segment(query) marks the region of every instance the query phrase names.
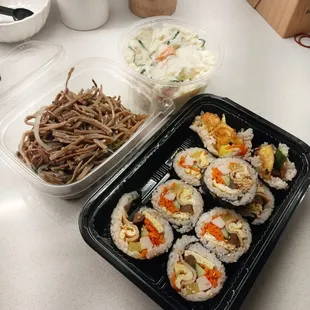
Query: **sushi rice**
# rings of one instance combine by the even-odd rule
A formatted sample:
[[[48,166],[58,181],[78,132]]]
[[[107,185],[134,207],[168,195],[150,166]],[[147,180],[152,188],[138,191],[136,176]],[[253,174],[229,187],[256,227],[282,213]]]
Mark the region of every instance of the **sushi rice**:
[[[196,237],[184,235],[176,241],[170,254],[167,265],[167,273],[171,286],[185,299],[189,301],[198,302],[205,301],[213,297],[220,292],[226,279],[225,269],[222,263],[218,260],[216,256],[204,247],[201,244]],[[189,280],[186,278],[192,278]]]
[[[199,217],[203,211],[203,200],[201,194],[192,186],[182,181],[173,179],[162,184],[153,192],[152,199],[152,206],[163,215],[172,225],[178,232],[183,233],[187,232],[193,229]]]
[[[191,185],[196,186],[200,186],[203,173],[211,161],[212,162],[215,158],[209,152],[201,148],[196,147],[194,148],[189,148],[176,154],[173,162],[173,166],[176,173],[182,180]]]
[[[173,231],[168,221],[163,218],[155,209],[143,207],[137,213],[141,214],[144,218],[141,229],[132,222],[128,220],[128,212],[134,200],[139,199],[139,195],[136,191],[135,192],[127,193],[122,196],[112,214],[111,221],[110,230],[113,242],[117,247],[119,249],[126,254],[136,259],[150,259],[168,251],[172,244],[173,240]],[[148,225],[150,225],[157,236],[161,236],[160,242],[153,243],[154,239],[150,237],[151,235],[146,226],[146,220],[149,220]],[[135,249],[131,248],[131,245],[135,245]],[[132,239],[134,241],[128,241]]]
[[[262,180],[268,184],[269,186],[279,190],[288,188],[288,184],[287,182],[292,180],[297,175],[297,171],[294,163],[290,161],[288,157],[289,151],[289,147],[285,144],[279,143],[278,149],[275,146],[266,142],[256,149],[253,157],[249,158],[249,160],[256,169],[260,176]],[[272,171],[273,171],[277,149],[286,157],[285,165],[286,170],[283,176],[274,176]],[[270,152],[266,151],[270,150]]]
[[[239,206],[244,205],[252,201],[255,195],[257,187],[257,173],[253,167],[250,164],[243,160],[238,158],[220,158],[213,161],[207,168],[204,175],[204,182],[211,193],[234,206]]]
[[[236,132],[236,130],[226,124],[226,118],[224,114],[221,121],[217,114],[209,113],[210,112],[205,113],[201,112],[201,115],[196,116],[194,121],[190,128],[191,129],[198,134],[203,143],[204,147],[211,153],[216,156],[221,157],[236,157],[247,158],[251,156],[252,140],[254,136],[252,128],[246,130],[242,129],[240,132]]]
[[[267,186],[259,182],[256,194],[254,200],[250,203],[245,206],[240,207],[237,211],[243,216],[249,218],[251,224],[255,225],[259,225],[264,223],[268,220],[272,213],[275,205],[275,201],[273,195]]]
[[[242,255],[248,251],[252,240],[252,236],[249,223],[233,210],[217,207],[207,212],[202,214],[197,223],[195,230],[197,236],[205,247],[216,254],[221,261],[227,263],[235,263]]]

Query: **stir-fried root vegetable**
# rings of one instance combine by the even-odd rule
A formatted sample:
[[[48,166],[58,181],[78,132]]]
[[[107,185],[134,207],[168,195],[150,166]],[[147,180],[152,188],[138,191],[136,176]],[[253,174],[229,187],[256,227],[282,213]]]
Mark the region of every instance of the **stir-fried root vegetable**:
[[[239,214],[232,210],[220,208],[215,208],[203,214],[202,214],[197,223],[195,230],[197,236],[206,248],[215,253],[221,261],[228,263],[232,263],[237,261],[249,248],[252,238],[252,237],[249,225]]]
[[[203,211],[203,201],[199,192],[193,187],[182,181],[176,180],[171,180],[159,186],[154,192],[152,196],[152,201],[153,207],[163,215],[173,226],[176,230],[182,233],[190,231],[194,227],[197,220]]]
[[[202,141],[204,145],[213,155],[221,157],[240,157],[245,158],[249,157],[252,145],[253,133],[252,128],[245,131],[242,130],[238,132],[227,124],[225,115],[222,116],[222,120],[217,114],[206,112],[196,117],[193,123],[190,128],[198,134]]]
[[[187,183],[194,186],[198,186],[201,185],[201,181],[203,173],[211,161],[212,162],[215,158],[204,149],[200,148],[190,148],[176,154],[173,162],[173,166],[175,171],[180,178]]]
[[[137,192],[132,192],[122,196],[112,214],[111,221],[111,235],[114,242],[117,247],[126,254],[137,259],[149,259],[162,254],[167,251],[171,247],[173,240],[173,233],[170,224],[156,211],[154,209],[143,207],[137,210],[131,210],[133,203],[139,196]]]
[[[70,91],[67,85],[74,68],[69,72],[64,91],[59,92],[52,104],[42,108],[36,113],[25,118],[25,123],[33,127],[23,134],[19,147],[18,156],[46,182],[59,185],[68,184],[81,180],[95,168],[103,162],[110,154],[114,152],[132,136],[144,122],[147,116],[133,113],[122,105],[120,97],[115,97],[106,96],[102,90],[102,84],[99,88],[93,80],[94,87],[85,91],[82,89],[77,93]]]
[[[253,167],[244,160],[237,158],[219,158],[210,163],[205,172],[203,180],[206,185],[212,194],[225,201],[230,203],[235,206],[245,205],[246,204],[253,200],[257,187],[257,173]]]
[[[296,176],[297,172],[296,168],[294,163],[289,160],[289,148],[284,144],[279,143],[279,146],[277,147],[272,144],[263,143],[260,147],[256,148],[254,152],[254,156],[250,159],[251,163],[256,169],[262,179],[270,186],[277,189],[285,189],[289,186],[287,182],[292,180]]]
[[[258,188],[253,201],[245,206],[240,207],[238,210],[239,213],[249,219],[253,225],[259,225],[265,223],[271,215],[274,208],[275,203],[273,195],[268,187],[259,182]]]
[[[167,271],[171,286],[177,292],[185,299],[191,301],[205,301],[215,296],[222,288],[226,278],[224,267],[214,254],[210,252],[199,243],[197,238],[193,236],[184,236],[177,240],[169,256],[167,267]]]

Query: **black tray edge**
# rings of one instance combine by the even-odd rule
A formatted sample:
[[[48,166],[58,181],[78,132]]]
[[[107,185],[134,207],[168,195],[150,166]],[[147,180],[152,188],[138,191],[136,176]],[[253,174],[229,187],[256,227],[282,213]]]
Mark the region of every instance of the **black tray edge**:
[[[105,186],[98,189],[88,200],[85,204],[79,216],[79,227],[82,237],[89,246],[108,261],[113,266],[150,297],[158,304],[165,309],[172,305],[167,301],[165,301],[146,283],[132,276],[135,274],[128,268],[124,266],[120,268],[119,262],[106,253],[102,251],[101,252],[95,237],[85,224],[91,219],[87,215],[93,215],[89,212],[91,206],[101,193],[113,183],[124,171],[123,169],[115,174]],[[282,233],[295,210],[298,206],[303,198],[310,184],[310,176],[300,185],[298,196],[293,203],[289,204],[286,213],[283,217],[284,219],[275,229],[273,237],[258,258],[257,263],[248,275],[251,273],[252,277],[245,276],[245,281],[243,285],[238,288],[238,294],[233,294],[230,299],[228,306],[229,309],[239,309],[242,303],[259,274],[261,269],[265,264],[279,240]],[[229,99],[211,94],[204,94],[193,97],[165,126],[153,141],[159,141],[165,133],[166,129],[173,126],[190,108],[192,104],[203,97],[207,97],[217,99],[225,102],[234,108],[236,108],[246,114],[250,119],[254,117],[252,112]],[[274,130],[294,141],[303,150],[310,163],[310,147],[303,141],[282,129],[265,119],[255,114],[255,119],[266,124]],[[151,143],[146,143],[149,145],[143,148],[139,155],[127,165],[127,169],[136,160],[150,147]]]

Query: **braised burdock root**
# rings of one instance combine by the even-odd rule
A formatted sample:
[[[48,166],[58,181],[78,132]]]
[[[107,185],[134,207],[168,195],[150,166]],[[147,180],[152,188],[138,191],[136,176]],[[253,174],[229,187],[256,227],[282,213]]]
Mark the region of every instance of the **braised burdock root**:
[[[94,86],[90,89],[85,90],[81,89],[78,94],[68,90],[68,83],[74,68],[69,71],[64,91],[59,92],[51,105],[42,107],[38,112],[25,118],[25,123],[33,127],[23,134],[17,155],[46,182],[60,185],[69,184],[81,180],[94,168],[102,163],[109,155],[113,153],[132,136],[143,123],[148,116],[140,114],[134,114],[122,105],[120,97],[115,97],[106,96],[102,91],[102,84],[99,88],[93,79]]]

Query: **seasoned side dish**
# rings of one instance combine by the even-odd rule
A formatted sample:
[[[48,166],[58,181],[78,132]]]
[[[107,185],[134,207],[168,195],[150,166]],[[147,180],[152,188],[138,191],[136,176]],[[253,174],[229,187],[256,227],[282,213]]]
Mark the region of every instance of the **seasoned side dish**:
[[[190,128],[199,135],[205,147],[214,155],[220,157],[241,157],[245,158],[250,156],[252,144],[251,142],[253,138],[253,130],[250,128],[245,131],[241,130],[238,134],[235,129],[231,127],[226,123],[226,118],[224,114],[221,119],[217,114],[209,113],[210,112],[203,113],[202,111],[202,115],[196,116],[194,121]]]
[[[194,80],[199,78],[210,71],[214,66],[214,58],[207,48],[207,43],[204,39],[199,37],[197,33],[191,30],[178,25],[165,24],[161,27],[148,27],[142,28],[138,34],[128,42],[128,46],[125,58],[127,63],[135,70],[147,77],[167,82],[181,82]]]
[[[113,212],[111,219],[111,225],[110,229],[112,238],[115,244],[121,251],[130,256],[137,259],[150,259],[167,251],[171,247],[173,240],[173,233],[170,224],[156,211],[154,209],[143,207],[136,210],[131,210],[134,200],[139,199],[139,195],[136,191],[135,192],[127,193],[122,196]]]
[[[221,262],[216,257],[213,253],[210,252],[199,243],[197,238],[193,236],[186,236],[186,235],[177,240],[169,256],[167,267],[167,271],[170,283],[173,289],[177,292],[184,298],[188,300],[197,302],[207,300],[215,296],[222,288],[226,278],[225,269]]]
[[[41,107],[36,113],[25,117],[25,123],[32,127],[22,135],[17,155],[46,182],[58,185],[70,184],[83,179],[96,167],[100,165],[106,158],[112,154],[132,136],[144,122],[148,116],[133,113],[122,105],[120,97],[115,97],[106,96],[102,91],[102,84],[98,87],[95,81],[93,81],[94,86],[86,90],[82,89],[77,93],[70,91],[67,85],[74,68],[69,72],[64,91],[59,92],[51,105]]]
[[[200,240],[210,251],[214,252],[221,261],[227,263],[231,263],[235,262],[249,249],[252,239],[250,227],[248,223],[238,214],[233,210],[231,210],[217,207],[201,215],[197,223],[195,230],[197,236]]]

